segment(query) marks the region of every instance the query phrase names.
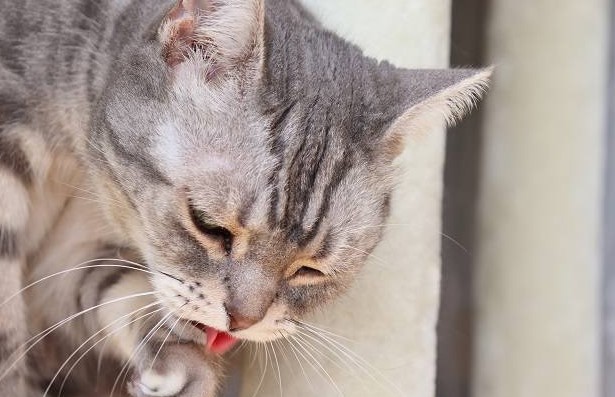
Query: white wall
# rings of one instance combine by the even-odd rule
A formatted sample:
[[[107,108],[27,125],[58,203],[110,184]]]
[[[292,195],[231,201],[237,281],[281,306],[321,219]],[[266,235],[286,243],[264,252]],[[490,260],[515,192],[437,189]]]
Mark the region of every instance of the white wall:
[[[435,358],[435,327],[438,306],[440,271],[440,211],[444,141],[444,131],[433,131],[433,133],[411,138],[408,149],[403,157],[403,179],[394,199],[391,223],[406,225],[390,227],[386,239],[377,251],[362,278],[348,296],[333,309],[313,321],[353,340],[344,342],[376,369],[369,369],[376,381],[357,369],[357,376],[321,358],[321,363],[344,395],[353,397],[396,396],[430,397],[434,394]],[[399,66],[416,67],[446,67],[448,59],[450,8],[450,0],[334,0],[305,0],[306,4],[331,28],[365,48],[370,55],[391,60]],[[308,396],[328,397],[339,394],[325,377],[320,377],[304,363],[310,382],[306,380],[290,351],[285,353],[294,364],[288,366],[278,346],[277,353],[281,365],[283,395],[295,397]],[[268,397],[280,395],[277,370],[270,366],[259,395]],[[251,397],[257,386],[261,370],[255,365],[244,385],[244,396]],[[345,359],[340,366],[344,366],[351,360]]]
[[[482,168],[477,289],[476,360],[475,397],[594,397],[599,395],[600,327],[600,288],[603,156],[607,65],[609,2],[605,0],[566,1],[554,0],[493,0],[487,44],[489,60],[497,65],[494,87],[485,106],[484,140],[485,156]]]

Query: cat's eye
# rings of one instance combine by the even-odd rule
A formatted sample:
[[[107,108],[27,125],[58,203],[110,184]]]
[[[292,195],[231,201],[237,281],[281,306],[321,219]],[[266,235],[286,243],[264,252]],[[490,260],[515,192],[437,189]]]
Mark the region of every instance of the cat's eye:
[[[315,268],[308,266],[301,266],[292,276],[293,279],[300,278],[308,278],[313,279],[322,278],[326,276],[323,272]]]
[[[203,211],[197,209],[190,205],[190,214],[192,222],[201,233],[213,239],[219,240],[227,254],[230,254],[232,250],[234,236],[229,230],[221,226],[209,222]]]

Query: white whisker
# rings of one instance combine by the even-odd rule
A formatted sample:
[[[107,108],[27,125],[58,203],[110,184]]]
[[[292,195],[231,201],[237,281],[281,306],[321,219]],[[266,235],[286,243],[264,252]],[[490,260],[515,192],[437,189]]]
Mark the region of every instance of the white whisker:
[[[392,391],[401,396],[405,395],[402,391],[376,368],[356,353],[338,341],[330,337],[318,333],[312,330],[305,328],[303,329],[310,332],[314,335],[317,336],[337,350],[367,375],[372,380],[385,389]],[[378,377],[377,379],[374,375],[374,372]],[[386,383],[386,385],[382,383]]]
[[[415,226],[410,223],[388,223],[390,224],[371,225],[358,227],[353,229],[349,229],[348,233],[352,233],[366,229],[377,228],[398,227],[402,226],[404,227]],[[457,240],[449,235],[445,233],[441,232],[441,235],[445,238],[450,241],[467,254],[471,255],[470,251],[462,244]]]
[[[296,353],[298,353],[318,376],[320,376],[323,380],[327,381],[326,377],[322,374],[309,358],[303,353],[303,349],[302,347],[294,337],[292,335],[290,340],[289,338],[289,342],[292,347]],[[299,346],[299,348],[296,347],[294,343],[297,343]]]
[[[178,317],[174,324],[171,326],[167,335],[164,339],[156,353],[152,362],[150,365],[150,369],[153,369],[154,364],[167,341],[174,329],[177,325],[181,319],[181,317]]]
[[[276,366],[277,370],[278,380],[280,393],[280,397],[283,397],[283,392],[282,379],[281,372],[278,359],[277,354],[275,350],[275,346],[271,343],[272,354],[275,361]],[[273,360],[272,362],[272,367],[273,365]]]
[[[144,306],[132,312],[122,316],[100,330],[86,340],[78,347],[72,353],[59,368],[51,380],[43,395],[43,397],[47,396],[53,385],[63,369],[67,366],[71,359],[77,355],[81,349],[85,347],[91,341],[106,330],[114,326],[126,318],[131,316],[143,310],[146,310],[159,304],[158,301]],[[133,323],[135,319],[109,334],[89,348],[75,363],[71,369],[67,374],[60,390],[61,391],[68,376],[72,370],[81,359],[99,343],[103,340]]]
[[[15,298],[24,292],[52,278],[56,277],[76,271],[97,268],[114,268],[129,269],[139,271],[150,274],[157,275],[159,274],[141,268],[137,268],[125,265],[102,264],[82,266],[89,263],[110,261],[129,262],[121,259],[109,258],[102,258],[98,259],[93,259],[81,263],[75,267],[46,276],[24,287],[17,292],[5,299],[0,305],[2,307]],[[129,263],[132,265],[136,265],[136,263]]]
[[[277,346],[280,345],[280,352],[284,361],[284,362],[291,371],[291,372],[294,378],[295,373],[288,356],[286,353],[287,353],[287,348],[282,340],[277,340],[272,342]]]
[[[111,392],[109,397],[113,397],[116,388],[120,379],[126,370],[126,373],[122,379],[122,383],[124,383],[126,379],[128,367],[136,356],[141,350],[153,337],[156,332],[163,326],[165,321],[173,315],[173,312],[169,312],[158,321],[158,322],[149,332],[136,347],[133,352],[126,361],[117,376],[113,384]]]
[[[251,353],[254,353],[251,358],[251,359],[250,363],[248,367],[251,368],[253,367],[256,360],[259,356],[260,348],[260,343],[256,343],[256,344],[250,346],[251,348]],[[254,352],[252,351],[254,348]]]
[[[106,204],[110,204],[120,209],[128,209],[128,207],[127,206],[123,204],[119,204],[112,201],[107,202],[102,200],[88,197],[85,197],[73,194],[71,194],[66,197],[78,199],[86,201],[104,205]]]
[[[389,268],[389,265],[384,259],[377,256],[372,253],[368,252],[352,246],[348,245],[341,245],[338,247],[343,248],[348,248],[372,258],[376,260],[379,264],[385,268]]]
[[[302,363],[297,354],[295,346],[292,343],[284,333],[280,332],[280,334],[285,340],[289,345],[289,347],[291,351],[295,357],[307,382],[310,387],[311,390],[314,390],[314,387],[311,381],[310,377],[308,377],[307,373]]]
[[[334,356],[337,359],[332,359],[325,354],[324,354],[315,346],[307,340],[303,339],[304,342],[314,350],[319,351],[323,357],[327,358],[334,365],[338,368],[342,370],[348,369],[351,373],[356,374],[353,367],[348,365],[342,358],[339,354],[328,345],[317,338],[307,333],[300,331],[296,331],[300,334],[321,346]],[[344,363],[346,367],[345,368],[339,363]]]
[[[268,358],[268,353],[266,349],[265,351],[265,363],[262,375],[261,376],[259,382],[255,391],[252,395],[252,397],[256,397],[258,394],[261,388],[265,378],[267,370]],[[262,345],[263,344],[259,344],[259,349]]]
[[[340,396],[344,396],[343,392],[339,388],[331,376],[328,372],[322,365],[304,345],[304,340],[299,335],[295,335],[293,339],[294,339],[308,356],[311,357],[315,364],[321,369]]]
[[[290,322],[296,325],[298,325],[302,327],[307,327],[311,329],[320,333],[324,333],[329,335],[335,338],[338,338],[346,341],[351,343],[355,343],[357,342],[353,340],[344,336],[337,334],[330,330],[320,327],[314,325],[303,321],[297,320],[290,320]]]
[[[30,343],[34,341],[34,343],[25,350],[0,376],[0,380],[4,379],[9,372],[13,369],[16,364],[26,356],[28,352],[34,348],[41,340],[57,329],[78,317],[104,306],[135,298],[155,295],[155,292],[148,292],[146,293],[141,293],[119,298],[91,307],[73,315],[57,323],[31,338],[19,347],[16,351],[19,351],[25,347]]]
[[[157,313],[165,309],[163,308],[159,308],[137,318],[133,321],[126,325],[131,325],[131,324],[143,319],[148,318]],[[105,344],[108,342],[110,336],[111,336],[122,329],[119,329],[104,337],[88,350],[92,349],[98,344],[102,342]],[[63,381],[62,385],[60,390],[62,390],[68,378],[68,374],[73,370],[75,365],[89,352],[87,350],[77,361],[71,368]]]

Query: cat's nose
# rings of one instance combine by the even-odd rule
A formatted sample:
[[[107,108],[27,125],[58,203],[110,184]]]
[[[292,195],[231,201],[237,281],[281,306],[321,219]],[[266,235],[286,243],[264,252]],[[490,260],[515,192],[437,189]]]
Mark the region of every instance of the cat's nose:
[[[228,307],[229,325],[229,331],[234,332],[241,331],[249,328],[254,325],[260,321],[260,319],[253,317],[247,316],[238,311]]]

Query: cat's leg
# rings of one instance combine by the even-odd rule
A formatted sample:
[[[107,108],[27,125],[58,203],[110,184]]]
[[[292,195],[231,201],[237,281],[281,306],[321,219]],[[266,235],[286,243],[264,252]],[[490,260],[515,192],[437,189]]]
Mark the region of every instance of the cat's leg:
[[[170,315],[157,304],[147,273],[143,271],[120,271],[101,268],[90,272],[81,289],[82,293],[81,298],[85,307],[94,307],[100,305],[95,317],[96,323],[88,325],[94,333],[103,329],[107,339],[105,353],[112,355],[121,361],[127,363],[125,368],[131,372],[129,386],[129,392],[136,397],[170,396],[185,397],[215,397],[221,375],[218,359],[205,353],[204,347],[188,342],[178,342],[178,337],[171,333],[171,327],[186,323],[170,319]],[[118,374],[118,388],[124,375]]]
[[[18,359],[23,351],[22,344],[26,341],[27,331],[24,300],[19,292],[22,287],[22,273],[25,260],[24,244],[26,226],[29,215],[29,199],[27,187],[30,182],[30,171],[26,157],[17,144],[0,134],[0,396],[26,397],[26,379],[27,373],[24,360]]]

